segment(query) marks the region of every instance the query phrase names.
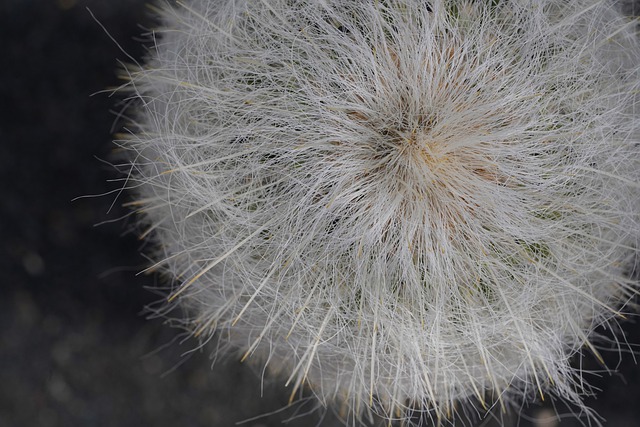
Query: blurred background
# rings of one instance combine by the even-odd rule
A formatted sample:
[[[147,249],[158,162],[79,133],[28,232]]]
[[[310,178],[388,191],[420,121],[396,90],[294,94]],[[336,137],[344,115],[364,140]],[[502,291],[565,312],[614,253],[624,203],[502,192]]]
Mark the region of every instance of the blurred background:
[[[283,426],[340,426],[334,415],[295,417],[313,408],[310,403],[287,407],[289,391],[281,385],[262,383],[259,372],[234,360],[219,361],[213,366],[207,350],[197,350],[197,343],[158,319],[147,319],[143,308],[160,298],[150,289],[158,279],[152,275],[136,274],[147,266],[144,244],[127,231],[132,223],[116,194],[120,176],[107,162],[113,149],[112,134],[122,125],[118,121],[119,99],[106,90],[123,83],[116,78],[122,62],[144,58],[144,33],[154,26],[150,11],[143,0],[0,0],[0,269],[0,427],[37,426],[178,426],[209,427],[242,425],[252,427]],[[592,356],[576,357],[576,366],[600,372],[584,376],[600,391],[587,402],[613,427],[640,426],[640,369],[629,352],[606,352],[604,356],[611,372],[606,372]],[[505,426],[580,426],[568,408],[558,407],[561,421],[540,421],[553,407],[554,401],[523,408],[522,416],[502,415]],[[630,343],[640,343],[640,327],[634,319],[622,324]],[[490,417],[469,425],[497,425]],[[624,3],[627,13],[634,13],[634,1]]]

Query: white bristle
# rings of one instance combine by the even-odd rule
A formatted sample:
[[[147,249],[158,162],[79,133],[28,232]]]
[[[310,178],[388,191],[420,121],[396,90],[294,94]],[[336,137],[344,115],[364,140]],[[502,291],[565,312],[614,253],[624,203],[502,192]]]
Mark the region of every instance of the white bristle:
[[[157,245],[156,261],[176,283],[169,302],[187,308],[187,326],[203,338],[221,330],[222,348],[266,364],[295,391],[304,384],[325,404],[345,405],[348,423],[356,423],[367,410],[403,420],[415,409],[441,421],[454,418],[458,402],[488,407],[499,395],[502,404],[551,395],[582,406],[582,395],[590,391],[569,359],[589,342],[596,326],[618,322],[637,287],[632,277],[640,233],[640,153],[637,115],[640,49],[634,26],[607,1],[585,0],[261,0],[193,0],[173,6],[162,4],[157,43],[143,69],[130,69],[130,89],[137,103],[133,135],[119,143],[130,150],[137,206]]]

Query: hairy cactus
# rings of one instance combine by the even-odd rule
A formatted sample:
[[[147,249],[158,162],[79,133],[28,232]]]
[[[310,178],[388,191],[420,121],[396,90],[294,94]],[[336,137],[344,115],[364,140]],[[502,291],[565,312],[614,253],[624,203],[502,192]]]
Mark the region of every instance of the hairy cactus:
[[[145,67],[129,67],[129,89],[136,100],[132,135],[119,142],[129,152],[132,171],[128,183],[157,251],[153,257],[175,283],[167,303],[185,308],[185,325],[203,340],[218,332],[218,350],[260,362],[296,391],[305,385],[326,405],[336,402],[348,409],[347,421],[355,424],[366,410],[407,421],[412,409],[438,420],[451,419],[465,402],[479,409],[550,394],[580,405],[587,387],[569,359],[584,347],[598,354],[592,342],[595,327],[617,323],[637,288],[631,277],[640,238],[640,154],[637,119],[640,49],[634,27],[606,0],[194,0],[158,8],[162,24]]]

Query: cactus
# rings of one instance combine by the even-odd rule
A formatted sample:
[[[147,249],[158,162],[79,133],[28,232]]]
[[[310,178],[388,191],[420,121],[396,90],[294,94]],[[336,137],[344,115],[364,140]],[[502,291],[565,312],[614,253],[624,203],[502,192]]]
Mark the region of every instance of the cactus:
[[[452,421],[469,404],[479,411],[552,395],[583,407],[582,398],[590,390],[569,359],[584,348],[597,353],[594,330],[622,319],[638,286],[632,275],[640,232],[640,155],[637,118],[640,49],[633,25],[610,2],[599,0],[323,0],[193,0],[157,8],[162,21],[156,43],[144,67],[128,67],[128,89],[135,100],[130,135],[117,142],[128,151],[132,172],[128,180],[146,235],[155,243],[154,259],[174,284],[165,304],[184,308],[183,324],[204,341],[217,332],[217,351],[261,363],[292,388],[292,398],[305,385],[323,404],[343,407],[346,423],[356,424],[369,412],[408,422],[416,410],[437,421]]]

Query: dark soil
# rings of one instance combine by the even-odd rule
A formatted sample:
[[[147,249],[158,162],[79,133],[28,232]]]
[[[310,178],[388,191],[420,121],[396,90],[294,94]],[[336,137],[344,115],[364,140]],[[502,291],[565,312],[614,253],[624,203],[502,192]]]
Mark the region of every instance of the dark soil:
[[[260,375],[235,360],[216,363],[213,369],[207,351],[194,350],[197,344],[158,319],[146,320],[143,308],[159,298],[149,289],[158,278],[135,274],[146,267],[143,244],[127,231],[132,221],[113,192],[119,188],[117,172],[102,159],[110,159],[118,101],[103,90],[121,84],[116,75],[122,61],[143,57],[142,36],[153,23],[142,0],[1,0],[0,7],[0,95],[0,209],[0,265],[3,275],[0,309],[0,427],[31,426],[157,426],[226,426],[286,407],[289,391],[282,386],[261,386]],[[640,369],[630,354],[606,353],[607,365],[618,370],[589,380],[602,390],[589,402],[613,427],[640,426]],[[248,426],[275,426],[312,406],[300,405],[241,424]],[[526,408],[524,417],[505,416],[506,426],[533,426],[528,419],[553,403]],[[323,419],[312,416],[291,421],[288,426],[340,426],[332,414]],[[624,324],[630,342],[640,343],[640,328],[631,321]],[[586,369],[599,369],[594,357],[587,356],[581,361]],[[569,427],[579,425],[568,415],[559,425]]]

